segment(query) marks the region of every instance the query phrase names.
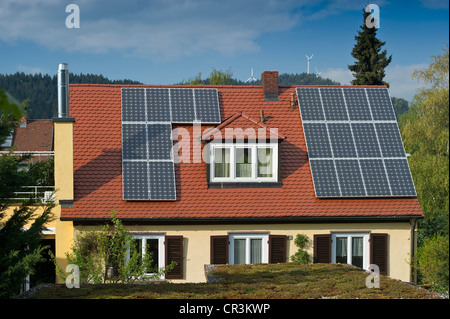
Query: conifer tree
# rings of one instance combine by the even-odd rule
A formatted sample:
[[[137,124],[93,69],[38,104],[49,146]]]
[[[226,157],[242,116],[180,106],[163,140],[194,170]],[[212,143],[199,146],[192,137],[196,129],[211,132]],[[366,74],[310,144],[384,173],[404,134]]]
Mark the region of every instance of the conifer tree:
[[[356,60],[354,64],[347,67],[353,72],[355,79],[350,82],[354,85],[390,85],[383,81],[385,74],[385,69],[390,62],[391,62],[392,56],[387,57],[387,52],[381,48],[386,44],[377,38],[377,30],[374,26],[370,28],[366,26],[366,19],[370,13],[363,11],[364,20],[361,29],[355,37],[356,43],[351,53]]]

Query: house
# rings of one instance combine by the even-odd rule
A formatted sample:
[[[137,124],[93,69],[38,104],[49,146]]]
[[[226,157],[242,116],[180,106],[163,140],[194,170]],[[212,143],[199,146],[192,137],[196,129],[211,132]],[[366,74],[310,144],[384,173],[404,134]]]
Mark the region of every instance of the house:
[[[53,156],[53,123],[51,119],[28,119],[24,116],[20,121],[19,126],[13,130],[5,142],[0,147],[0,154],[10,153],[10,149],[14,154],[32,154],[33,156],[26,161],[33,163],[49,160],[48,159]]]
[[[414,188],[402,145],[403,155],[390,154],[391,149],[397,152],[399,133],[392,130],[392,120],[377,120],[377,116],[392,105],[386,99],[387,87],[315,86],[279,86],[277,71],[267,71],[262,74],[262,86],[113,85],[71,84],[67,103],[60,106],[59,116],[54,118],[55,154],[56,211],[59,218],[55,224],[57,261],[64,266],[64,253],[69,251],[76,235],[83,231],[99,229],[115,212],[129,231],[143,244],[139,247],[151,246],[160,267],[176,260],[178,266],[164,277],[177,282],[206,282],[204,268],[208,264],[271,263],[287,262],[297,249],[294,244],[295,235],[306,234],[313,242],[310,252],[314,257],[314,262],[335,263],[350,263],[365,269],[375,263],[382,273],[404,281],[411,281],[410,259],[414,256],[417,220],[423,216]],[[357,155],[346,154],[349,138],[344,128],[353,126],[352,135],[360,137]],[[343,110],[348,114],[363,114],[370,103],[371,116],[366,120],[341,120]],[[364,124],[378,128],[375,143]],[[68,72],[66,65],[60,65],[62,72]],[[336,119],[327,122],[329,114]],[[327,155],[332,149],[337,154]]]

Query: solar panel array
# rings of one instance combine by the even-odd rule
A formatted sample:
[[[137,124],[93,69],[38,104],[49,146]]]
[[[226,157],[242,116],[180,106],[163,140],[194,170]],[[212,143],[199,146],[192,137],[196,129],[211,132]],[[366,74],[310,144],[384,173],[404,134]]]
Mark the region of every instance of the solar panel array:
[[[316,197],[371,197],[416,196],[415,189],[388,90],[384,88],[326,87],[303,87],[296,89],[315,191]]]
[[[123,179],[123,200],[176,200],[175,172],[174,168],[172,134],[172,123],[205,123],[216,124],[221,122],[217,90],[213,89],[159,88],[131,88],[122,88],[122,157]]]

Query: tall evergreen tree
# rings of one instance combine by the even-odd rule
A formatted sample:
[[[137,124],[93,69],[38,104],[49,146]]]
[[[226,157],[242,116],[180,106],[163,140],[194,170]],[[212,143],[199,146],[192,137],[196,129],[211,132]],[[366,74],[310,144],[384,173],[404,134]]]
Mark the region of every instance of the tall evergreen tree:
[[[383,81],[385,74],[385,69],[390,62],[391,62],[392,56],[387,57],[387,52],[381,48],[386,44],[377,38],[377,29],[374,27],[369,28],[366,24],[366,19],[371,14],[364,11],[363,15],[364,19],[361,29],[355,37],[356,43],[351,53],[356,60],[355,64],[347,66],[353,72],[355,79],[350,82],[354,85],[390,85]]]

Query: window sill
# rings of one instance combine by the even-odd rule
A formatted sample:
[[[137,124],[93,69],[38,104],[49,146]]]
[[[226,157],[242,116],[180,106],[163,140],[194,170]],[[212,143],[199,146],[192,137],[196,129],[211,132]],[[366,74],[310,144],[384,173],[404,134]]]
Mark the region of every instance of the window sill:
[[[279,182],[208,182],[208,188],[213,189],[239,188],[281,188],[283,183]]]

